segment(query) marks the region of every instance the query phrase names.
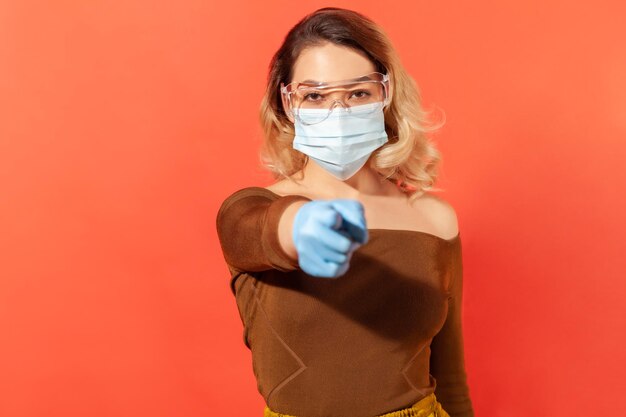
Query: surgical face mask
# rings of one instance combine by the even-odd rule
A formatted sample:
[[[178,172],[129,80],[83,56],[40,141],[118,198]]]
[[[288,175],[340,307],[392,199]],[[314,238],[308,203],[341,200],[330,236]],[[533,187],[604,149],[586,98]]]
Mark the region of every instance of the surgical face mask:
[[[331,174],[342,181],[351,177],[363,167],[373,152],[387,142],[388,138],[385,128],[383,108],[382,103],[373,103],[347,108],[340,107],[334,109],[327,117],[328,109],[300,109],[294,123],[296,136],[293,141],[293,148],[309,156],[312,160]],[[308,125],[307,121],[315,121],[316,118],[323,121]]]

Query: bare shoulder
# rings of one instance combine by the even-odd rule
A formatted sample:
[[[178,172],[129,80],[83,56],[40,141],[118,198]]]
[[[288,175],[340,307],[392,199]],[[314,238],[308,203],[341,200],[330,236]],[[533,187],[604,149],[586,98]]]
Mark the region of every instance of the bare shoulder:
[[[263,187],[267,189],[278,195],[285,195],[297,193],[297,191],[293,189],[287,181],[283,180],[270,184]]]
[[[263,188],[265,188],[273,192],[278,193],[281,191],[281,187],[284,185],[280,182],[278,182],[276,183],[264,186]]]
[[[459,228],[457,215],[453,206],[443,198],[431,192],[426,192],[416,199],[416,207],[418,208],[420,215],[426,215],[432,224],[434,229],[438,230],[438,235],[447,238],[454,238],[459,232]]]
[[[296,194],[301,195],[305,195],[307,194],[304,189],[288,179],[281,179],[272,184],[263,187],[274,193],[282,196],[287,195],[292,195]]]

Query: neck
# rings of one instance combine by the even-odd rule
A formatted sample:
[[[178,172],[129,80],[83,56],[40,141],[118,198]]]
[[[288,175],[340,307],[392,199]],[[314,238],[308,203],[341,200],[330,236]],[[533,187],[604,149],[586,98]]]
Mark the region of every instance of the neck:
[[[299,179],[306,190],[306,187],[316,191],[319,194],[323,194],[329,198],[352,198],[357,199],[361,196],[372,195],[389,195],[393,193],[392,187],[396,188],[392,183],[386,180],[376,171],[370,167],[370,163],[371,159],[356,173],[351,177],[343,181],[337,178],[315,163],[313,160],[309,159],[302,170]]]

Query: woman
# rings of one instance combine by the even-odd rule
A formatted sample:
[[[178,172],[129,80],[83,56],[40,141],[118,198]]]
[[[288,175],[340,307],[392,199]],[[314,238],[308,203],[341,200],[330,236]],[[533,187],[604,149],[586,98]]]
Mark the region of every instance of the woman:
[[[219,240],[231,274],[231,286],[244,327],[244,343],[251,349],[254,374],[266,404],[265,417],[474,416],[466,380],[461,320],[462,286],[462,261],[460,236],[455,212],[448,202],[428,192],[435,182],[440,155],[424,135],[428,130],[416,85],[402,67],[387,36],[372,21],[357,12],[338,8],[322,8],[305,17],[290,31],[271,63],[267,89],[261,108],[261,121],[266,135],[261,157],[279,181],[270,186],[241,188],[223,201],[216,218]]]

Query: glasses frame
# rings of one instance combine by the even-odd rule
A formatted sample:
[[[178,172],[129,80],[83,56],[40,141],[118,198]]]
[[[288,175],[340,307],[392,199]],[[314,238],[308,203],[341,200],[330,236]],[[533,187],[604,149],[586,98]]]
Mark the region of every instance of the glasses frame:
[[[283,104],[287,104],[285,111],[289,116],[294,117],[292,96],[298,88],[299,86],[304,85],[308,87],[323,88],[321,89],[343,86],[365,82],[379,82],[383,87],[384,97],[383,108],[388,105],[390,101],[389,92],[389,75],[378,72],[372,72],[361,76],[350,79],[341,80],[330,82],[293,82],[285,85],[281,81],[280,86],[280,92],[283,100]],[[329,115],[333,110],[333,105],[329,110]]]

